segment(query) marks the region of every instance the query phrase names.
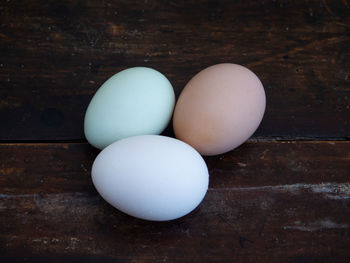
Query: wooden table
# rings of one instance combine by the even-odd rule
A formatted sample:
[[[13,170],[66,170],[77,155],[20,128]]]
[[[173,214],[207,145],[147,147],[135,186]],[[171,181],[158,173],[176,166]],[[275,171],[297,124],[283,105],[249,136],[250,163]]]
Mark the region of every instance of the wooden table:
[[[90,0],[55,1],[34,0],[30,1],[2,0],[0,7],[0,262],[265,262],[350,262],[350,2],[346,0],[300,1],[134,1]],[[205,158],[210,172],[210,188],[202,204],[191,214],[172,222],[154,223],[132,218],[111,207],[96,193],[90,178],[90,168],[98,151],[87,144],[83,134],[83,119],[86,107],[97,88],[111,75],[123,69],[134,66],[153,67],[167,76],[173,84],[177,96],[190,78],[204,67],[221,62],[233,62],[247,66],[261,78],[267,94],[267,110],[261,126],[252,138],[238,149],[220,156]],[[172,126],[163,133],[172,137]]]

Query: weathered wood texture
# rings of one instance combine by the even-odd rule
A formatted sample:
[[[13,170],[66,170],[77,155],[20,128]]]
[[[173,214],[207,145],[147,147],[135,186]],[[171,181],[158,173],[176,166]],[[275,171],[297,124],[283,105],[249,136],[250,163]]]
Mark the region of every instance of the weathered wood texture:
[[[78,0],[64,1],[33,0],[29,1],[0,1],[0,140],[83,140],[82,124],[84,112],[94,92],[112,74],[127,67],[138,66],[149,66],[159,70],[170,79],[178,95],[186,83],[194,74],[207,66],[222,62],[233,62],[250,67],[261,79],[267,92],[267,112],[261,127],[255,135],[262,137],[329,137],[350,138],[349,80],[350,68],[350,4],[347,0],[339,1],[188,1],[82,1]],[[170,127],[166,134],[172,133]]]
[[[0,208],[0,262],[297,262],[350,262],[350,141],[338,141],[350,138],[350,1],[319,1],[162,1],[33,0],[29,1],[0,1],[0,142]],[[247,66],[261,78],[267,92],[267,111],[261,126],[255,135],[259,140],[254,140],[225,155],[206,158],[210,173],[210,188],[205,199],[194,212],[176,221],[156,223],[131,218],[108,205],[95,191],[90,178],[91,165],[98,151],[85,143],[82,128],[84,112],[94,92],[109,76],[127,67],[148,66],[159,70],[168,77],[178,95],[188,80],[196,73],[207,66],[223,62],[233,62]],[[334,138],[334,141],[265,141],[265,138],[307,139]],[[54,143],[62,140],[82,143]],[[32,141],[37,143],[16,143],[20,141]],[[170,125],[165,134],[172,134]]]
[[[349,181],[350,161],[350,142],[249,142],[232,152],[221,156],[206,158],[211,175],[210,188],[202,204],[191,214],[173,222],[155,223],[134,219],[117,211],[101,199],[92,186],[89,171],[96,151],[86,144],[65,143],[55,144],[0,144],[1,173],[0,180],[0,262],[102,262],[348,262],[350,255],[350,186]]]

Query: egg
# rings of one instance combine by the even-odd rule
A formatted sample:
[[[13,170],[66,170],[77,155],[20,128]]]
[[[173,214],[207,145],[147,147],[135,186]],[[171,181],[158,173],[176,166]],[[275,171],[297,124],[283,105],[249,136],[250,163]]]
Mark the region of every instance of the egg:
[[[171,118],[175,103],[175,98],[174,91],[171,84],[167,78],[159,72],[153,69],[144,67],[134,67],[122,71],[114,75],[105,82],[97,91],[93,97],[86,111],[84,122],[84,133],[89,143],[95,147],[101,149],[118,140],[132,136],[151,134],[159,134],[165,129]]]
[[[126,214],[142,219],[156,221],[165,221],[175,219],[184,216],[197,207],[204,197],[208,188],[209,176],[207,166],[199,153],[186,143],[173,138],[157,135],[141,135],[120,140],[110,145],[100,152],[92,165],[92,181],[99,194],[110,204]]]
[[[176,137],[192,146],[203,155],[215,155],[227,152],[237,147],[247,140],[255,131],[258,127],[264,115],[266,101],[264,89],[262,84],[258,77],[250,70],[242,66],[235,64],[226,63],[215,65],[202,70],[189,81],[181,93],[175,108],[173,119],[173,126]]]

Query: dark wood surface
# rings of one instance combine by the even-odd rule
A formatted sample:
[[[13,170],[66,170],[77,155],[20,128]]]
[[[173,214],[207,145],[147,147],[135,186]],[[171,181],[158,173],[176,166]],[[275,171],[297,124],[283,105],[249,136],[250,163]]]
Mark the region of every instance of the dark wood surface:
[[[350,2],[346,0],[298,1],[99,1],[95,0],[83,1],[0,1],[0,262],[306,262],[350,262]],[[96,192],[90,178],[91,165],[98,152],[85,142],[82,126],[85,110],[95,91],[107,78],[120,70],[134,66],[148,66],[159,70],[169,78],[178,96],[187,81],[196,73],[207,66],[221,62],[232,62],[247,66],[261,78],[267,94],[267,109],[262,125],[251,140],[232,152],[219,156],[205,158],[210,172],[210,188],[202,204],[192,213],[178,220],[160,223],[148,222],[132,218],[109,206]],[[173,136],[171,124],[163,134]]]
[[[91,184],[90,167],[97,152],[85,143],[3,144],[0,149],[3,175],[0,184],[2,188],[0,212],[0,241],[3,245],[0,262],[26,259],[33,262],[89,260],[103,262],[221,262],[310,262],[348,262],[350,255],[350,184],[348,178],[350,168],[349,155],[350,142],[334,142],[330,141],[316,142],[272,142],[250,142],[230,153],[217,157],[206,158],[211,177],[209,192],[202,204],[192,213],[178,220],[160,223],[149,222],[132,218],[118,211],[103,201]]]
[[[107,78],[120,70],[134,66],[149,66],[159,70],[169,78],[173,85],[177,95],[192,76],[205,67],[222,62],[232,62],[247,66],[261,78],[267,92],[267,109],[264,121],[255,136],[293,138],[297,137],[350,138],[350,111],[349,77],[350,67],[350,4],[347,0],[331,1],[181,1],[77,1],[2,1],[0,7],[0,48],[1,52],[0,71],[0,140],[83,140],[83,116],[89,101],[96,90]]]

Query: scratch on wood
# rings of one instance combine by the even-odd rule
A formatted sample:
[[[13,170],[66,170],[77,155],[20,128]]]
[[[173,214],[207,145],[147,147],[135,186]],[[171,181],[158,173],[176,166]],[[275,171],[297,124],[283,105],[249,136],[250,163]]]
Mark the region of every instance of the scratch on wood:
[[[347,8],[349,8],[349,6],[347,2],[347,0],[342,0],[342,1]]]
[[[307,191],[313,193],[326,194],[325,197],[333,197],[329,199],[338,199],[334,196],[339,196],[344,198],[346,197],[350,197],[350,183],[329,183],[311,184],[307,184],[297,183],[299,184],[281,185],[269,186],[247,187],[235,187],[215,189],[210,188],[209,191],[270,191],[285,192],[289,192],[294,194],[298,194],[302,191]]]
[[[327,199],[340,200],[346,200],[350,199],[350,196],[348,195],[327,195],[325,196]]]
[[[0,193],[0,199],[6,199],[23,198],[42,199],[49,199],[64,198],[68,198],[73,196],[78,197],[82,197],[87,196],[87,194],[78,192],[73,192],[75,193],[64,193],[52,194],[48,194],[44,196],[42,196],[38,194],[4,194]]]
[[[193,238],[191,234],[189,229],[185,229],[187,230],[183,231],[186,235],[188,238]]]
[[[125,29],[123,25],[119,25],[109,22],[108,25],[109,25],[108,29],[109,33],[115,36],[119,36],[123,34],[125,31]]]
[[[84,171],[86,174],[88,172],[87,168],[83,165],[85,164],[81,164],[81,167]]]
[[[8,168],[1,168],[0,170],[0,174],[12,174],[16,172],[18,174],[20,174],[26,169],[22,168],[16,168],[10,167]]]
[[[69,245],[64,249],[69,250],[75,250],[78,246],[78,244],[80,241],[81,240],[75,237],[71,237],[70,240],[70,241]]]
[[[333,12],[328,6],[327,2],[324,0],[322,0],[323,3],[327,11],[330,15],[335,16],[335,14]]]
[[[0,194],[0,199],[5,199],[20,198],[29,198],[27,197],[35,198],[35,197],[40,195],[36,194]]]
[[[298,52],[306,50],[311,48],[311,49],[315,48],[315,45],[319,47],[323,45],[334,44],[344,41],[347,37],[343,36],[341,37],[334,37],[321,40],[313,41],[301,47],[297,47],[289,51],[281,53],[275,55],[271,55],[261,59],[261,60],[246,64],[247,67],[252,67],[263,64],[269,62],[276,61],[276,58],[286,56],[286,55],[290,56],[298,53]]]
[[[350,25],[345,24],[340,22],[337,22],[334,24],[345,27],[350,28]]]
[[[316,231],[323,229],[337,229],[348,228],[349,226],[348,224],[344,224],[336,223],[331,220],[327,218],[327,219],[315,221],[316,222],[307,223],[303,223],[299,221],[295,221],[294,225],[285,226],[281,227],[285,230],[296,230],[309,232]]]
[[[269,149],[265,149],[261,155],[260,158],[262,160],[268,160],[268,158],[265,158],[266,153],[270,152],[269,151]]]

